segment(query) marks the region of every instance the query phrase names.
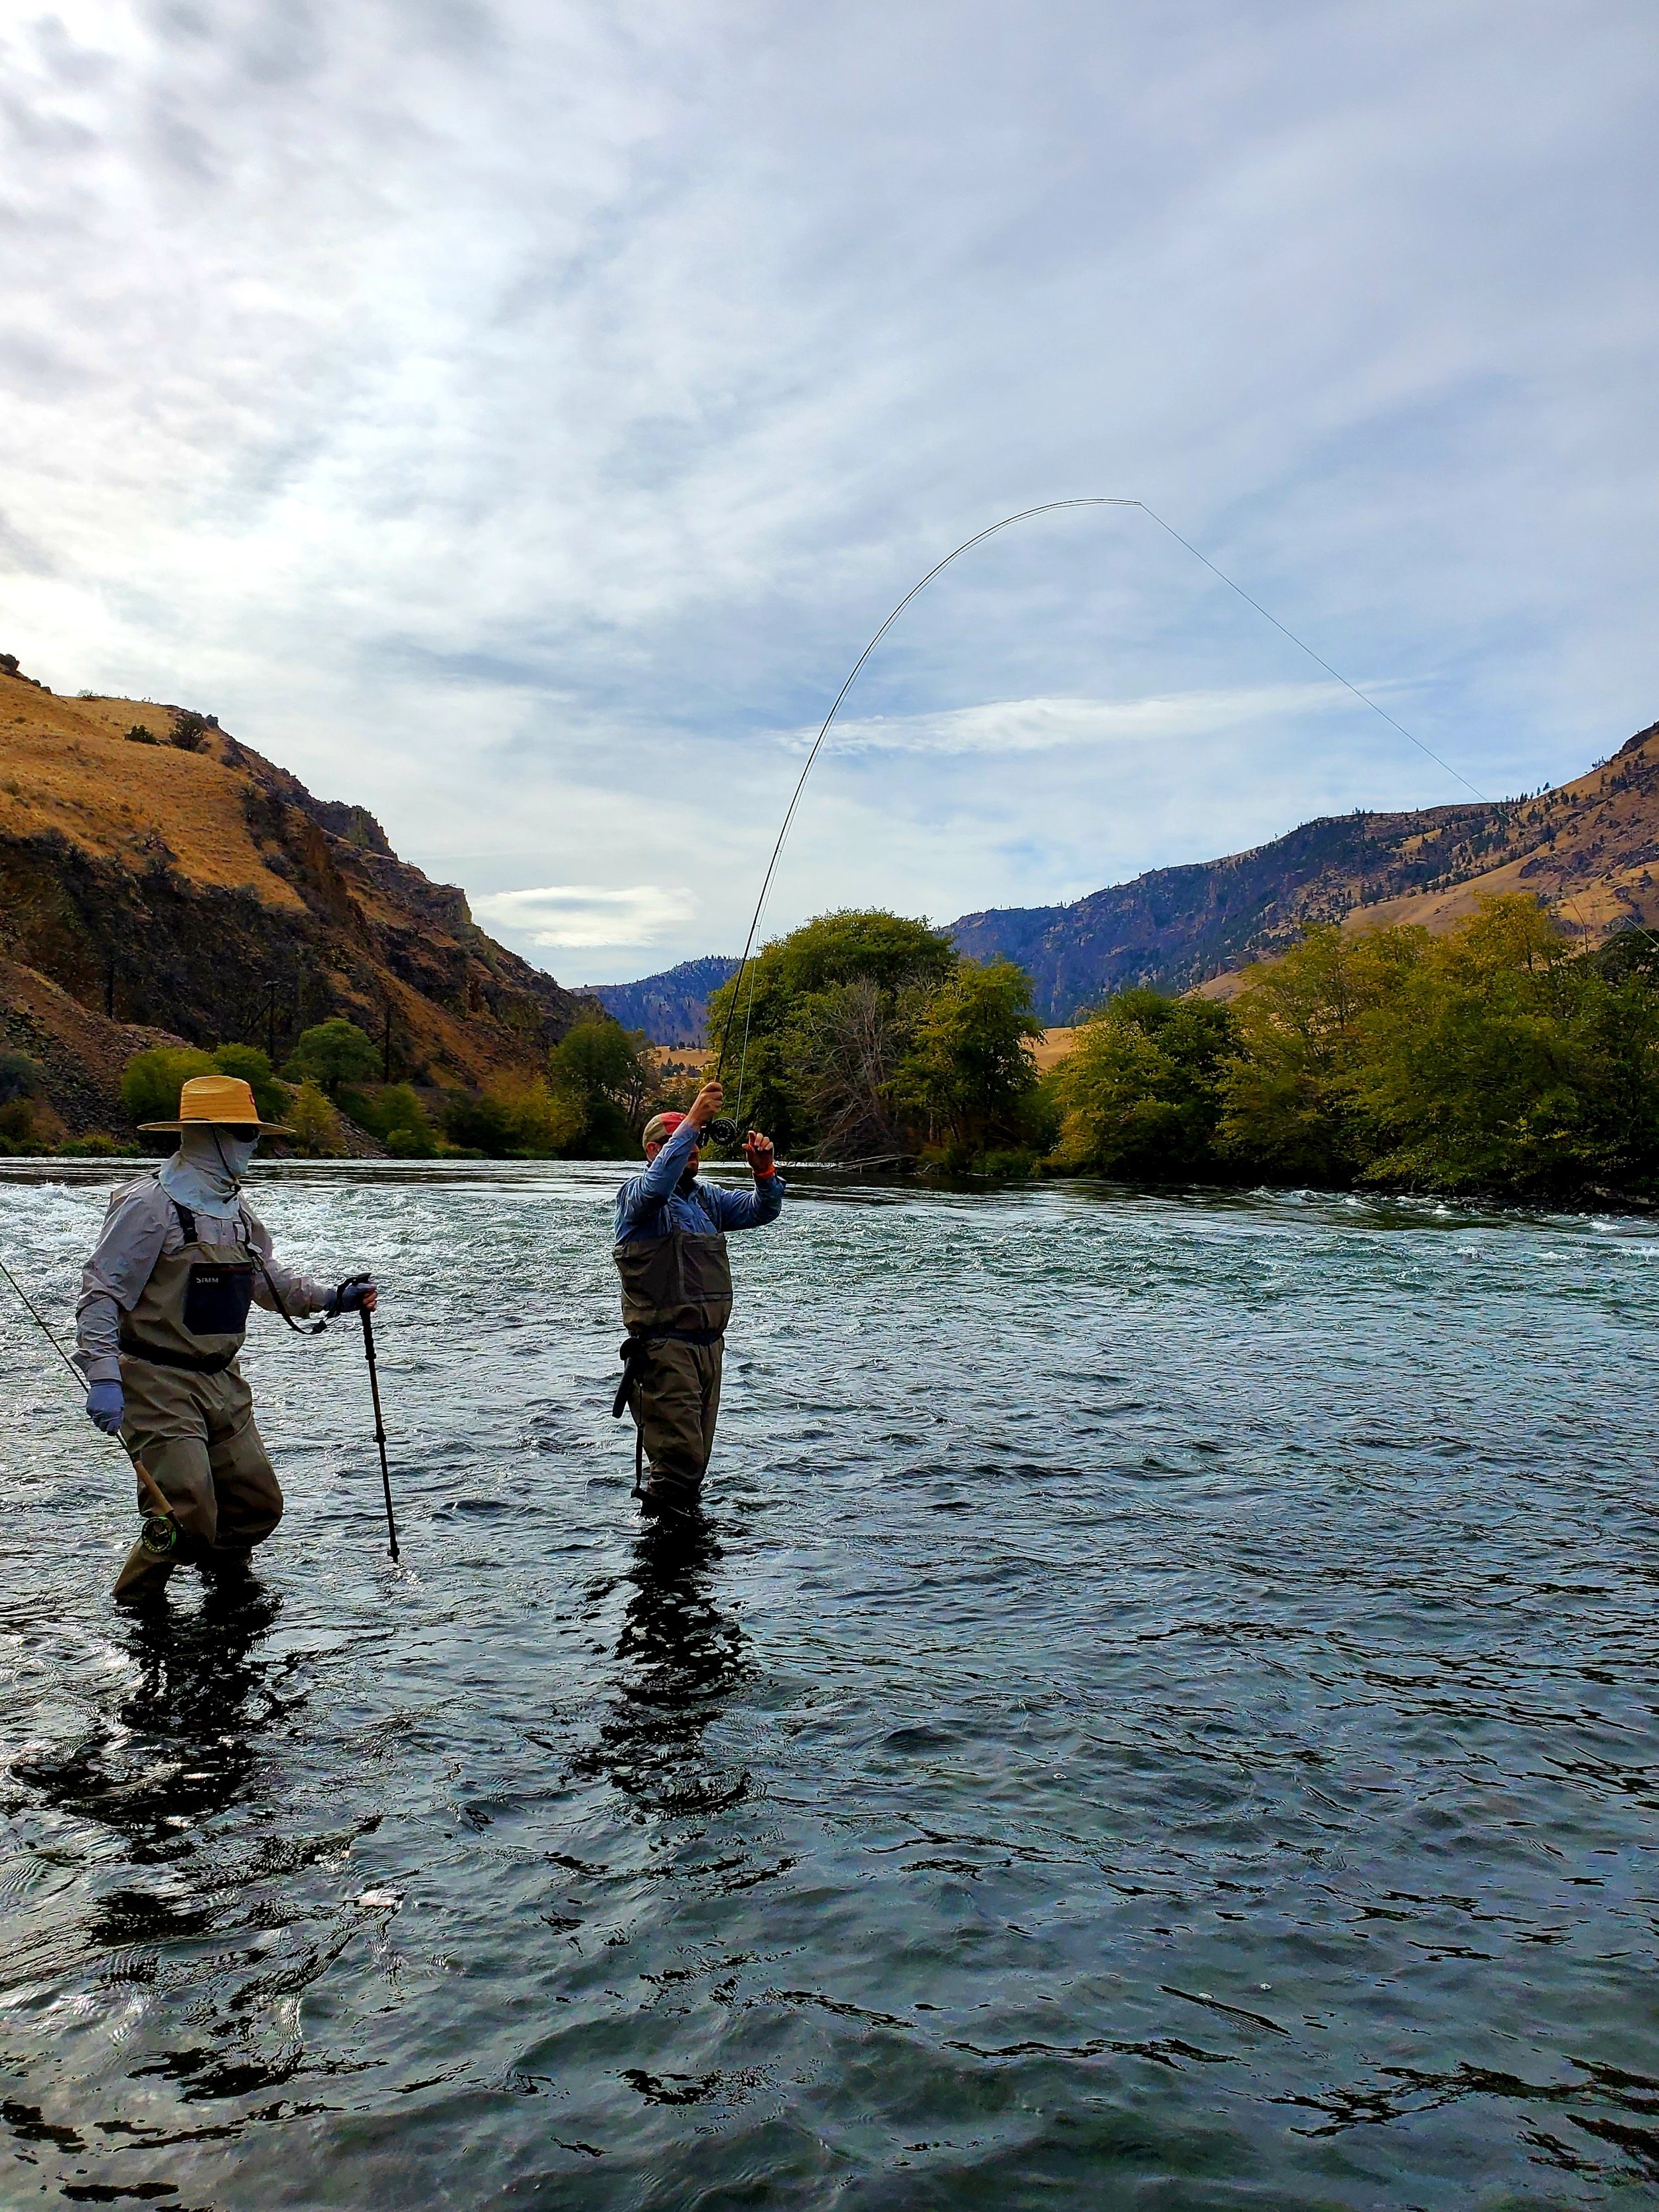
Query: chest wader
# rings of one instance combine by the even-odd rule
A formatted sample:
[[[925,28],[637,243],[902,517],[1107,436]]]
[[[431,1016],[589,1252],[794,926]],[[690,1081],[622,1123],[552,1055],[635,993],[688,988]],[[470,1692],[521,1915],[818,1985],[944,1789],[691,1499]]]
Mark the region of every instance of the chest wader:
[[[666,1236],[629,1240],[613,1248],[629,1336],[620,1349],[624,1371],[611,1409],[617,1419],[629,1406],[636,1424],[635,1495],[647,1513],[694,1508],[712,1452],[719,1406],[724,1334],[732,1309],[732,1285],[724,1233],[693,1233],[672,1224]]]
[[[170,1558],[158,1560],[140,1544],[131,1555],[116,1585],[117,1596],[131,1597],[161,1590],[174,1565],[189,1561],[221,1571],[245,1565],[251,1549],[275,1529],[283,1512],[282,1493],[253,1421],[251,1393],[236,1366],[260,1261],[242,1216],[243,1243],[213,1244],[200,1238],[194,1212],[175,1200],[174,1207],[185,1241],[179,1251],[161,1256],[135,1304],[119,1321],[122,1382],[127,1407],[123,1440],[144,1463],[168,1501],[183,1535],[180,1547]]]

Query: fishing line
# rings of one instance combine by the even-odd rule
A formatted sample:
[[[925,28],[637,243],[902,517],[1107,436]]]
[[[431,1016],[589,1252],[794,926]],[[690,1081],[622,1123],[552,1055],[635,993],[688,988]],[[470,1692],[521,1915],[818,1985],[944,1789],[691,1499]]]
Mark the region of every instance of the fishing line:
[[[1143,501],[1134,503],[1247,603],[1357,698],[1369,707],[1484,805],[1496,807],[1506,804],[1492,799],[1351,682],[1233,580]],[[1561,902],[1570,908],[1586,939],[1591,933],[1574,896],[1563,887]],[[1657,947],[1659,937],[1636,919],[1630,926]]]
[[[78,1387],[85,1388],[85,1378],[46,1322],[4,1263],[0,1261],[0,1273],[33,1318],[75,1380]]]
[[[750,985],[744,1012],[735,1114],[710,1124],[710,1134],[726,1145],[736,1141],[744,1094],[757,969],[750,957],[775,874],[809,776],[838,711],[872,653],[905,608],[955,560],[1000,532],[1036,516],[1076,508],[1107,507],[1139,509],[1334,679],[1482,804],[1498,805],[1345,675],[1142,500],[1099,495],[1054,501],[1016,512],[974,534],[939,561],[895,605],[855,661],[817,732],[795,785],[768,863],[738,965],[731,1004],[734,1016],[746,973]],[[727,1019],[713,1080],[720,1080],[732,1038],[732,1022]],[[1590,933],[1574,900],[1563,892],[1587,937]],[[1659,938],[1639,923],[1634,926],[1657,945]]]
[[[117,1437],[142,1484],[150,1494],[154,1507],[143,1521],[143,1537],[147,1548],[156,1557],[165,1557],[175,1547],[179,1537],[178,1525],[171,1504],[152,1475],[122,1437]],[[86,1378],[64,1347],[58,1338],[3,1261],[0,1261],[1,1273],[47,1340],[81,1390],[86,1389]]]

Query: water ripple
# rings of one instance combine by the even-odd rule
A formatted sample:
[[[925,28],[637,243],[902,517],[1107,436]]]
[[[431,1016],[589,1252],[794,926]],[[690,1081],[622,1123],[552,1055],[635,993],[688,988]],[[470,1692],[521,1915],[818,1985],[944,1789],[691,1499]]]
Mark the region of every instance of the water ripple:
[[[477,1165],[271,1170],[260,1196],[287,1249],[323,1274],[372,1264],[387,1291],[378,1334],[406,1551],[387,1560],[360,1352],[349,1331],[304,1346],[264,1331],[248,1360],[291,1509],[249,1592],[181,1591],[166,1622],[122,1620],[105,1595],[126,1536],[123,1480],[18,1315],[0,1325],[7,1684],[0,2035],[12,2198],[179,2206],[862,2206],[1459,2207],[1659,2203],[1659,2035],[1651,2014],[1659,1741],[1650,1684],[1659,1530],[1650,1492],[1659,1243],[1646,1224],[1305,1194],[1145,1194],[1079,1186],[976,1196],[860,1189],[806,1176],[779,1231],[746,1241],[708,1526],[690,1542],[642,1537],[628,1499],[632,1455],[608,1415],[617,1329],[604,1239],[614,1168]],[[0,1167],[4,1254],[66,1322],[105,1173]]]

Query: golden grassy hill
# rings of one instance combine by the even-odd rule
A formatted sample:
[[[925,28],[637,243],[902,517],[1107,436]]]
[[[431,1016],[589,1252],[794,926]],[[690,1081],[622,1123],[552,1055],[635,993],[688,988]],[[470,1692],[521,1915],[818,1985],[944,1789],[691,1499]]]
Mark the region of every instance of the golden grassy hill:
[[[176,707],[102,697],[64,698],[23,676],[10,656],[0,655],[0,1040],[42,1062],[52,1104],[71,1133],[121,1126],[113,1085],[131,1051],[162,1035],[191,1042],[273,1042],[280,1060],[305,1026],[342,1014],[382,1038],[389,1023],[396,1079],[474,1086],[508,1072],[540,1072],[548,1048],[590,1005],[495,942],[472,922],[464,894],[398,860],[374,818],[360,807],[316,799],[300,781],[204,718]]]
[[[1010,957],[1033,975],[1038,1014],[1056,1025],[1128,985],[1230,995],[1247,964],[1284,950],[1316,922],[1363,927],[1407,921],[1444,930],[1489,892],[1532,892],[1588,945],[1623,926],[1659,924],[1659,724],[1633,736],[1613,758],[1558,788],[1528,799],[1318,818],[1267,844],[1211,861],[1158,870],[1060,907],[997,910],[962,917],[948,932],[958,948],[978,957]]]

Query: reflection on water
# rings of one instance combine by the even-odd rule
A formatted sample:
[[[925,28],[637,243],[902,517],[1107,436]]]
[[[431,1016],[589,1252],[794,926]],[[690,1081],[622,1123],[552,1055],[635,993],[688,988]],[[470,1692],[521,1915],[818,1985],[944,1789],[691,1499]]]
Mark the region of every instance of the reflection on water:
[[[189,1832],[247,1796],[258,1766],[258,1734],[283,1707],[278,1686],[258,1662],[257,1650],[281,1613],[281,1596],[253,1582],[228,1584],[206,1582],[199,1601],[139,1613],[112,1610],[112,1627],[127,1654],[129,1675],[112,1698],[108,1714],[59,1756],[20,1758],[10,1770],[49,1806],[106,1826],[122,1838],[134,1864],[166,1864],[195,1855]]]
[[[606,1777],[647,1812],[680,1817],[709,1814],[735,1808],[747,1794],[750,1778],[743,1766],[723,1760],[708,1743],[708,1734],[749,1670],[742,1628],[717,1602],[716,1581],[721,1553],[707,1521],[701,1516],[678,1524],[649,1528],[637,1540],[623,1586],[623,1613],[614,1645],[616,1665],[612,1689],[595,1746],[573,1761],[573,1772]]]
[[[1652,1589],[1659,1568],[1651,1445],[1659,1243],[1650,1224],[1294,1194],[798,1190],[781,1228],[735,1246],[739,1297],[707,1521],[681,1534],[641,1533],[628,1434],[609,1420],[617,1332],[606,1236],[615,1168],[479,1164],[281,1171],[262,1196],[286,1247],[322,1274],[370,1263],[388,1288],[377,1332],[404,1558],[388,1563],[359,1346],[261,1333],[249,1362],[290,1510],[252,1589],[221,1591],[182,1573],[166,1615],[126,1618],[106,1598],[130,1534],[124,1474],[20,1324],[0,1324],[1,1638],[5,1644],[0,2117],[14,2200],[211,2207],[738,2206],[1557,2207],[1659,2202]],[[61,1318],[101,1206],[102,1172],[0,1169],[4,1249]]]

